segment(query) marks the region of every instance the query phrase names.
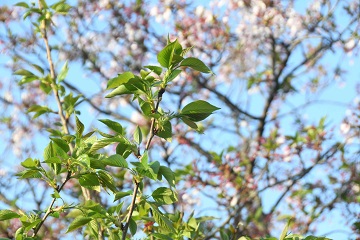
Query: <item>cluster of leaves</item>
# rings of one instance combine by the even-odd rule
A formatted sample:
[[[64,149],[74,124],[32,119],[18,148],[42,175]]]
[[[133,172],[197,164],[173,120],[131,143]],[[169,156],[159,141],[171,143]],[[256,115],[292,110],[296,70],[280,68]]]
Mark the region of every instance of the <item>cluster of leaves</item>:
[[[172,135],[171,119],[179,118],[192,128],[197,129],[196,122],[203,120],[219,109],[206,101],[200,100],[189,103],[177,114],[164,111],[159,105],[168,86],[186,67],[205,73],[211,73],[210,69],[199,59],[185,56],[189,48],[183,49],[176,39],[173,43],[168,39],[168,44],[158,55],[158,60],[161,66],[145,66],[146,70],[141,70],[139,77],[131,72],[125,72],[109,80],[107,89],[113,89],[106,97],[111,98],[123,95],[130,95],[137,101],[144,116],[152,120],[145,149],[141,149],[143,141],[143,133],[139,126],[134,131],[132,140],[127,137],[127,133],[120,123],[107,119],[99,120],[109,128],[112,133],[105,133],[99,130],[84,133],[84,125],[77,115],[76,106],[81,96],[74,97],[72,93],[66,94],[62,82],[67,76],[68,69],[67,62],[54,80],[50,74],[44,75],[44,71],[39,65],[32,65],[42,76],[37,75],[28,70],[20,69],[13,74],[23,76],[18,84],[25,84],[35,81],[40,81],[40,87],[46,94],[50,94],[52,89],[62,98],[60,112],[64,111],[68,122],[71,116],[75,116],[76,127],[74,135],[54,128],[48,130],[51,134],[51,141],[44,150],[43,160],[28,158],[20,164],[26,169],[17,174],[21,180],[35,178],[46,182],[53,190],[51,196],[54,200],[47,210],[42,212],[18,213],[8,210],[0,210],[0,221],[18,218],[23,225],[15,233],[15,239],[30,239],[28,236],[31,231],[34,238],[48,216],[59,218],[64,211],[73,210],[67,217],[74,218],[68,227],[67,232],[71,232],[86,225],[85,235],[89,235],[93,239],[101,239],[105,237],[112,239],[126,239],[128,227],[132,235],[136,234],[138,224],[146,225],[144,232],[160,239],[181,239],[185,237],[193,238],[201,233],[199,226],[207,218],[195,218],[190,216],[187,222],[183,221],[182,213],[166,214],[160,209],[165,205],[173,204],[179,199],[175,189],[175,174],[169,167],[161,165],[158,161],[150,161],[148,154],[151,140],[155,136],[166,139],[171,139]],[[113,194],[115,205],[106,209],[99,203],[91,199],[86,199],[82,204],[70,205],[65,202],[60,194],[66,183],[71,180],[88,190],[99,192],[104,191]],[[41,1],[41,8],[30,7],[25,3],[16,4],[28,9],[24,17],[36,13],[40,15],[38,19],[39,24],[34,26],[41,32],[41,24],[47,20],[51,20],[51,15],[49,9],[54,9],[57,14],[61,5],[61,13],[68,9],[64,2],[60,2],[48,7],[45,2]],[[123,168],[133,176],[134,190],[120,191],[107,167]],[[162,186],[157,188],[149,195],[143,193],[145,178],[156,182],[166,178],[169,187]],[[28,111],[35,113],[33,119],[45,113],[57,113],[46,106],[35,105],[30,107]],[[98,151],[111,144],[116,144],[116,153],[108,157]],[[132,153],[140,160],[128,163],[128,158]],[[128,196],[132,196],[132,202],[128,207],[124,199]],[[53,207],[55,201],[64,203],[59,206]],[[99,134],[103,137],[97,140],[95,133]]]
[[[47,49],[64,53],[68,61],[81,59],[92,72],[99,73],[107,83],[108,95],[99,102],[85,97],[68,76],[68,62],[55,74],[50,62],[50,72],[41,61],[27,61],[28,66],[15,71],[22,89],[36,90],[55,99],[58,109],[51,104],[34,103],[31,97],[23,104],[33,116],[31,124],[50,127],[50,142],[45,149],[42,159],[28,158],[21,165],[26,169],[17,175],[37,185],[40,181],[52,190],[53,201],[46,210],[27,213],[16,210],[2,210],[0,216],[9,225],[8,220],[22,224],[16,235],[20,240],[33,232],[34,237],[42,235],[41,230],[53,227],[45,221],[50,215],[66,225],[68,232],[78,232],[96,238],[125,238],[128,230],[133,234],[141,228],[150,238],[210,238],[233,239],[244,235],[255,237],[268,235],[284,213],[283,200],[288,197],[290,209],[297,217],[296,232],[311,233],[312,223],[327,211],[337,207],[339,202],[349,204],[356,202],[358,191],[353,181],[358,178],[355,161],[348,160],[343,145],[336,143],[328,148],[328,140],[333,140],[323,119],[316,125],[304,126],[306,121],[300,120],[295,125],[298,131],[288,133],[281,120],[288,115],[282,110],[287,98],[304,87],[297,82],[303,68],[316,70],[318,62],[333,45],[349,42],[356,34],[346,34],[347,28],[338,31],[330,1],[322,1],[320,15],[308,13],[305,17],[294,13],[291,4],[274,4],[270,1],[240,1],[235,4],[227,4],[225,14],[235,12],[249,23],[239,20],[238,32],[230,32],[236,23],[227,25],[215,15],[197,7],[192,20],[181,11],[187,7],[177,3],[167,6],[164,1],[158,4],[181,18],[175,25],[175,33],[182,41],[164,41],[148,28],[149,7],[141,1],[121,7],[116,3],[105,1],[81,1],[68,19],[71,36],[65,40],[60,37]],[[51,5],[41,0],[38,6],[22,2],[16,5],[25,8],[24,19],[32,20],[33,34],[42,37],[33,40],[40,50],[45,50],[40,40],[47,38],[46,30],[59,37],[55,24],[67,24],[67,21],[56,21],[59,14],[64,16],[72,9],[64,0]],[[177,211],[166,213],[171,206],[178,210],[190,204],[175,189],[175,184],[182,180],[189,181],[184,185],[200,189],[207,198],[214,200],[216,207],[226,209],[219,214],[225,216],[221,220],[210,217],[198,217]],[[187,126],[200,132],[205,129],[198,123],[218,109],[204,100],[210,95],[210,99],[223,103],[224,122],[208,122],[210,131],[221,129],[224,138],[209,134],[198,143],[183,128]],[[104,111],[106,103],[119,103],[119,96],[137,110],[148,122],[132,130],[117,120],[130,114]],[[121,117],[114,120],[100,119],[111,131],[105,132],[98,130],[84,133],[86,116],[80,114],[80,105],[83,101],[90,103],[96,111]],[[89,24],[87,16],[95,17],[102,15],[98,11],[112,16],[111,27],[101,34],[100,49],[96,48],[96,41],[81,34],[84,26]],[[196,152],[195,162],[173,172],[168,159],[176,157],[170,149],[187,146],[186,155]],[[328,178],[331,185],[313,180],[308,176],[320,167],[330,166],[336,157],[342,161],[341,174],[331,173]],[[247,108],[245,92],[238,93],[239,84],[252,91],[260,89],[262,100],[266,103],[259,113]],[[184,55],[203,51],[212,68],[219,72],[220,77],[212,79],[193,71],[182,71],[187,68],[206,73],[212,72],[201,60]],[[157,56],[160,66],[142,66],[142,57],[148,50],[162,49]],[[269,211],[265,211],[263,192],[280,189],[281,195]],[[176,113],[163,109],[160,103],[165,92],[179,102],[170,106],[180,106]],[[79,204],[66,204],[66,188],[70,188],[72,197],[81,199],[77,191],[82,187],[84,201]],[[134,49],[130,54],[119,53],[109,44],[114,38],[117,42],[120,36],[123,49]],[[10,43],[17,46],[30,44],[32,39],[13,38],[9,29]],[[165,152],[163,161],[152,161],[154,146]],[[299,235],[287,235],[285,230],[280,239],[304,239]],[[101,57],[109,52],[116,63],[116,67]],[[345,9],[351,16],[356,16],[356,9],[349,4]],[[207,150],[209,140],[224,148]],[[321,85],[321,76],[317,76],[311,84],[317,88]],[[292,27],[299,29],[290,35],[285,26],[293,22]],[[334,199],[325,198],[324,190],[334,192]],[[24,59],[15,46],[14,59]],[[193,100],[182,108],[185,96]],[[146,29],[144,38],[142,31],[130,31],[137,27]],[[110,206],[103,201],[110,199],[117,203]],[[152,141],[155,136],[169,141]],[[117,77],[107,80],[116,72],[122,72]],[[52,125],[52,116],[61,122]],[[218,194],[207,194],[210,188]],[[186,46],[197,45],[194,49],[181,47]],[[325,239],[310,236],[305,239]],[[149,41],[159,44],[150,47]],[[132,179],[126,183],[124,175]],[[115,149],[104,148],[115,144]],[[348,43],[348,50],[355,47]],[[318,46],[314,37],[320,39]],[[120,34],[124,26],[125,35]],[[164,179],[168,185],[161,184]],[[111,73],[116,68],[122,69]]]

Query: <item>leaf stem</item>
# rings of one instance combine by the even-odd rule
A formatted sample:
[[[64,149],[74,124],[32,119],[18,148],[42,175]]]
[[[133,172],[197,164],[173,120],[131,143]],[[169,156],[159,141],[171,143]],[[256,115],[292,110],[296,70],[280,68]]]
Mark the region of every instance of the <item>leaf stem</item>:
[[[135,181],[134,192],[132,197],[132,201],[130,206],[129,211],[123,231],[122,240],[126,240],[126,237],[131,218],[135,207],[135,203],[137,195],[140,182]],[[155,125],[156,119],[153,117],[151,121],[150,130],[147,142],[144,150],[149,150],[150,146],[152,140],[155,135]],[[154,111],[154,114],[158,112],[159,105],[162,99],[162,95],[164,94],[165,90],[165,88],[161,87],[158,93],[157,100]]]
[[[52,201],[49,206],[46,212],[41,221],[36,227],[34,230],[32,237],[35,237],[47,218],[52,212],[52,208],[56,200],[56,198],[53,198]],[[60,193],[64,186],[67,182],[67,181],[71,179],[71,171],[68,171],[67,176],[65,180],[62,184],[61,186],[56,189],[58,193]]]
[[[41,30],[40,32],[45,44],[47,58],[49,65],[51,81],[51,87],[54,94],[55,98],[58,108],[58,114],[61,120],[63,128],[65,134],[69,134],[69,129],[67,120],[64,114],[64,111],[61,102],[57,86],[56,85],[56,77],[54,64],[51,55],[51,51],[48,38],[45,19],[41,23]],[[32,237],[35,237],[47,218],[52,212],[53,205],[55,204],[56,198],[53,198],[47,210],[40,223],[35,227],[33,232]],[[72,172],[68,171],[65,181],[61,185],[61,186],[55,189],[59,194],[67,182],[71,178]],[[74,146],[69,142],[70,156],[74,150]],[[41,1],[38,1],[40,11],[43,7]]]
[[[129,208],[129,214],[128,214],[126,222],[124,227],[123,230],[122,240],[125,240],[126,238],[127,233],[130,223],[131,218],[134,210],[135,208],[135,203],[138,191],[138,190],[140,183],[135,180],[134,191],[132,198],[132,200],[131,204]]]

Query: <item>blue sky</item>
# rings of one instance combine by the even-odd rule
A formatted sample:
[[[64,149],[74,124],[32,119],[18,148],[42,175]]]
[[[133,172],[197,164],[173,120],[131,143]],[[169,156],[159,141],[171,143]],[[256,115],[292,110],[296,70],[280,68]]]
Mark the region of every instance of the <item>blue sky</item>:
[[[333,54],[330,53],[326,58],[326,63],[331,69],[341,58],[343,67],[347,70],[346,81],[339,80],[322,94],[321,99],[325,101],[309,108],[304,112],[303,117],[308,118],[310,122],[314,123],[318,122],[321,117],[327,116],[327,122],[331,125],[338,126],[346,111],[346,104],[352,101],[356,95],[355,86],[359,83],[360,77],[360,72],[357,70],[360,69],[360,61],[356,58],[352,56],[344,56],[337,53]],[[86,88],[83,89],[85,93],[90,94],[99,86],[92,81],[88,81],[84,75],[82,74],[81,65],[77,63],[70,65],[69,79],[77,79],[79,82],[79,86],[84,86],[82,82],[87,81]],[[324,222],[318,230],[318,234],[328,233],[330,229],[348,229],[349,227],[345,225],[340,215],[340,212],[333,212],[331,222]],[[85,126],[89,126],[92,122],[96,121],[97,116],[88,117],[87,108],[84,108],[84,117],[79,117],[85,124]],[[265,209],[270,202],[275,199],[273,192],[265,192],[264,194],[269,201],[264,203]],[[301,96],[297,96],[290,100],[296,105],[302,102]],[[329,236],[335,239],[340,239],[344,238],[343,233],[337,233]],[[38,139],[40,148],[48,140],[45,138],[43,139]],[[6,72],[6,77],[1,80],[2,81],[10,80],[12,75],[8,72]],[[0,64],[9,60],[5,56],[0,56]],[[9,2],[18,2],[16,1],[10,1],[0,0],[0,4],[9,4]],[[11,165],[17,161],[10,161],[8,165]],[[303,8],[303,5],[297,5],[299,9]],[[345,104],[334,104],[334,101]],[[285,130],[291,132],[291,128]],[[0,151],[3,150],[0,145]],[[1,91],[0,94],[4,94]],[[39,158],[41,155],[40,151]]]

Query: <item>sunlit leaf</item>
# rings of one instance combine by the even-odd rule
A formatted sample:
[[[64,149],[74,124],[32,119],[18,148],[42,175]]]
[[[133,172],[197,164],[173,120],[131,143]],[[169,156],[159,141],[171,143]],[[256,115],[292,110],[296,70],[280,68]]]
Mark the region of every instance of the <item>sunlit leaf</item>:
[[[20,217],[20,215],[10,210],[4,209],[6,210],[0,210],[0,221],[8,220],[11,219]]]
[[[77,229],[85,225],[93,219],[94,218],[89,217],[85,217],[81,216],[76,218],[75,218],[70,224],[66,232],[68,233]]]
[[[183,60],[180,65],[183,66],[189,67],[195,70],[199,71],[203,73],[212,73],[212,71],[200,60],[196,58],[190,57]]]

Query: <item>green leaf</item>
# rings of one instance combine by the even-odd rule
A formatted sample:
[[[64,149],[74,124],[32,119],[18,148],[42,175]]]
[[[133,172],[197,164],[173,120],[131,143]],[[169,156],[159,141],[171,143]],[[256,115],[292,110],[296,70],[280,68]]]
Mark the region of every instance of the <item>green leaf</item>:
[[[17,177],[18,175],[20,179],[33,178],[42,178],[42,176],[39,170],[35,169],[29,169],[25,170],[21,172],[16,174]]]
[[[172,240],[174,239],[169,236],[164,234],[158,233],[152,233],[150,234],[155,237],[155,239],[168,240]]]
[[[90,173],[82,175],[79,178],[79,184],[84,187],[92,190],[96,190],[96,191],[100,192],[100,183],[98,177],[95,173]]]
[[[132,152],[131,148],[132,148],[131,144],[121,143],[119,143],[116,148],[116,153],[122,156],[126,159]]]
[[[69,68],[68,67],[68,61],[66,61],[57,77],[57,82],[59,83],[65,79],[68,73]]]
[[[174,192],[169,188],[163,187],[158,187],[152,194],[153,199],[154,197],[155,202],[162,204],[171,204],[178,201],[178,197],[176,193]]]
[[[116,88],[106,96],[105,97],[107,98],[111,98],[115,96],[126,94],[139,94],[143,92],[146,92],[145,85],[145,84],[141,78],[135,76],[135,77],[130,79],[128,82],[123,84]]]
[[[24,69],[20,69],[16,71],[15,70],[14,75],[18,75],[28,77],[37,77],[36,75],[29,71]]]
[[[170,186],[175,187],[175,175],[173,171],[169,168],[165,166],[160,166],[158,174],[160,174],[165,177],[165,178],[168,182]]]
[[[175,49],[175,46],[177,42],[177,40],[173,41],[175,42],[170,43],[163,49],[158,53],[157,58],[157,59],[161,66],[166,68],[170,68],[172,62]]]
[[[138,125],[136,129],[135,129],[133,137],[134,137],[134,141],[139,145],[142,141],[142,134],[141,130],[139,126]]]
[[[133,235],[135,235],[137,231],[137,225],[135,221],[134,221],[131,217],[129,221],[129,225],[130,233]]]
[[[132,94],[133,92],[126,87],[127,86],[122,85],[118,87],[111,92],[107,95],[106,94],[105,98],[111,98],[115,96],[126,94]]]
[[[56,3],[52,5],[51,4],[51,8],[55,10],[55,12],[59,13],[60,14],[67,14],[68,12],[71,8],[70,4],[69,6],[65,1],[61,1]]]
[[[40,0],[41,3],[43,8],[46,9],[48,9],[48,4],[47,6],[46,0]]]
[[[111,166],[117,167],[128,168],[128,164],[124,158],[120,155],[119,154],[115,154],[101,161],[105,164]]]
[[[230,239],[228,235],[229,234],[225,234],[227,233],[223,230],[220,230],[220,234],[221,240],[229,240]]]
[[[154,220],[158,223],[160,227],[165,229],[169,232],[174,232],[176,231],[173,226],[172,222],[165,216],[163,214],[158,208],[155,204],[149,202],[150,205],[152,209]]]
[[[107,119],[100,119],[99,121],[106,125],[107,126],[112,130],[120,134],[124,133],[123,132],[123,129],[120,123]]]
[[[156,134],[158,136],[162,138],[167,139],[172,137],[172,126],[170,122],[171,121],[165,121],[164,125],[159,127],[159,129]]]
[[[85,225],[93,219],[94,218],[89,217],[85,217],[81,216],[76,218],[75,218],[73,222],[71,223],[70,224],[68,230],[65,232],[68,233],[77,229]]]
[[[126,192],[117,192],[115,195],[114,202],[122,198],[133,194],[133,191],[130,190]]]
[[[90,157],[86,154],[81,154],[77,159],[81,164],[82,162],[84,166],[89,167],[91,166],[91,162]],[[99,162],[98,160],[97,162]]]
[[[25,232],[29,231],[33,228],[37,226],[40,221],[41,223],[41,219],[35,219],[37,220],[32,220],[32,222],[28,222],[24,223],[23,221],[24,230]],[[30,239],[32,240],[33,238],[26,238],[23,240],[30,240]]]
[[[16,6],[21,6],[19,7],[29,8],[29,5],[25,2],[19,2],[14,5]]]
[[[84,125],[79,119],[76,115],[75,118],[76,116],[76,134],[79,139],[82,135],[84,131]]]
[[[116,189],[113,177],[107,172],[102,170],[99,170],[97,174],[98,174],[99,180],[102,186],[105,188],[105,187],[109,189],[114,193],[117,192],[117,189]]]
[[[21,163],[22,166],[26,168],[34,168],[36,167],[38,163],[31,158],[28,158],[22,162]]]
[[[65,140],[58,138],[49,138],[58,145],[64,152],[68,152],[70,149],[68,144]]]
[[[107,84],[107,90],[112,89],[118,87],[123,84],[128,82],[131,78],[135,78],[134,77],[133,73],[129,72],[125,72],[121,74],[120,74],[116,77],[109,80]]]
[[[147,65],[148,66],[144,66],[144,67],[149,69],[158,75],[161,75],[163,69],[161,67],[157,66]]]
[[[61,197],[58,191],[54,189],[54,193],[50,195],[52,196],[51,197],[55,198],[59,199],[57,198],[61,198]]]
[[[27,112],[36,112],[36,113],[33,117],[33,119],[35,119],[43,114],[51,112],[53,112],[50,108],[43,106],[38,105],[34,105],[30,107]]]
[[[102,148],[104,148],[104,147],[117,142],[121,142],[121,139],[117,138],[113,137],[115,138],[106,138],[98,140],[92,145],[89,151],[90,152],[94,152]]]
[[[44,74],[44,72],[43,68],[36,64],[31,64],[39,73]]]
[[[282,232],[279,238],[279,240],[284,240],[288,232],[288,229],[290,224],[292,220],[291,218],[290,218],[287,223]]]
[[[20,218],[18,217],[22,216],[10,210],[4,209],[6,210],[0,210],[0,221],[8,220],[11,219],[16,218]]]
[[[190,120],[188,119],[190,118],[184,117],[181,118],[183,122],[191,128],[197,130],[198,128],[197,124],[194,122]]]
[[[195,70],[199,71],[203,73],[212,73],[212,71],[200,60],[196,58],[190,57],[183,60],[180,65],[181,66],[189,67]]]
[[[166,80],[167,83],[171,82],[171,81],[177,77],[182,71],[183,70],[176,69],[175,71],[174,69]]]
[[[46,163],[50,163],[61,164],[62,163],[61,159],[60,159],[57,157],[51,157],[44,161]]]
[[[160,163],[158,161],[154,161],[150,163],[150,167],[156,175],[157,174],[158,174],[160,167]]]
[[[148,162],[148,151],[146,150],[143,154],[140,159],[141,164],[147,169],[149,167]]]
[[[201,121],[205,119],[215,111],[219,109],[220,109],[203,100],[197,100],[186,105],[181,111],[181,115],[183,115],[187,117],[190,121],[195,121],[193,122]]]
[[[140,97],[137,98],[141,109],[146,116],[149,116],[152,112],[152,108],[150,103],[146,101],[145,101]]]

